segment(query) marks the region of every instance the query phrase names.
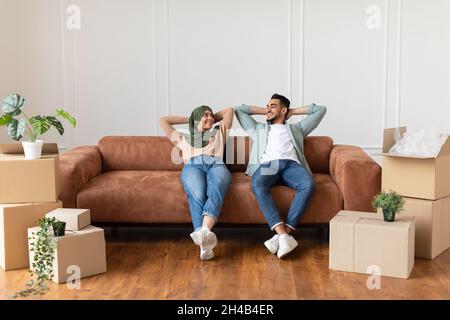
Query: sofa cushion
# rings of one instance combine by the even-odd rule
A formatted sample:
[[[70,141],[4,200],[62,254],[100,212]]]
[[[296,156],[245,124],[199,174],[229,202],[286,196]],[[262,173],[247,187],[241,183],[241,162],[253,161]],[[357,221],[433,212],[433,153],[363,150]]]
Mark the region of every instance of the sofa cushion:
[[[102,159],[102,171],[105,172],[119,170],[161,170],[178,171],[182,169],[183,165],[181,155],[181,151],[170,142],[167,137],[145,136],[106,136],[100,140],[98,144]]]
[[[111,171],[98,176],[84,185],[77,195],[77,208],[90,208],[92,222],[158,223],[191,223],[187,198],[181,183],[179,171]],[[232,173],[232,182],[226,196],[219,221],[229,223],[266,223],[258,208],[256,200],[251,190],[250,178],[242,173]],[[304,223],[327,223],[337,212],[343,208],[343,200],[340,191],[329,175],[325,174],[314,174],[316,189],[308,208],[301,220]],[[284,186],[277,186],[273,188],[272,193],[282,215],[286,216],[295,192]]]
[[[186,197],[180,179],[180,171],[112,171],[104,173],[89,181],[77,194],[77,208],[90,208],[92,221],[97,222],[162,223],[190,222],[190,217]]]
[[[251,177],[247,176],[243,173],[232,173],[232,184],[227,193],[222,210],[220,221],[230,223],[265,223],[264,219],[258,208],[257,201],[251,190]],[[313,173],[315,184],[315,190],[307,209],[301,219],[300,223],[328,223],[343,207],[343,197],[338,187],[328,174],[319,174]],[[270,190],[282,218],[286,217],[291,203],[295,195],[294,190],[282,185],[277,185]]]

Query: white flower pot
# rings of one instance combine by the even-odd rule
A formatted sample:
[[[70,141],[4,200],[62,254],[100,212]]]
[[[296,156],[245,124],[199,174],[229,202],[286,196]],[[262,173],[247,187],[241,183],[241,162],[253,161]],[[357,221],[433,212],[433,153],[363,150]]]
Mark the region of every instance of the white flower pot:
[[[24,151],[25,159],[29,160],[38,159],[41,157],[43,142],[42,140],[36,140],[35,142],[27,141],[23,141],[22,143]]]

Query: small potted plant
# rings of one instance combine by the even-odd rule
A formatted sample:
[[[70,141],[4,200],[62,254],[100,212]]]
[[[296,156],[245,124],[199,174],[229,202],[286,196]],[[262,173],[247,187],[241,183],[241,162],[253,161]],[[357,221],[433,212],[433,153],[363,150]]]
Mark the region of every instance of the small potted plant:
[[[29,140],[22,142],[25,156],[26,159],[37,159],[41,157],[43,142],[42,140],[37,140],[37,137],[44,134],[52,127],[56,128],[60,135],[62,136],[64,132],[64,128],[58,117],[67,120],[74,128],[76,125],[76,119],[62,109],[57,109],[55,116],[44,116],[38,115],[30,117],[22,110],[25,102],[24,98],[18,94],[11,94],[3,100],[2,109],[3,114],[0,118],[0,126],[7,126],[7,132],[10,138],[18,142],[23,136],[27,135]]]
[[[29,272],[32,279],[26,284],[26,289],[16,292],[13,296],[13,298],[22,297],[27,297],[31,295],[42,295],[48,291],[49,289],[45,283],[53,278],[53,265],[56,246],[56,239],[52,234],[52,230],[58,221],[54,218],[43,218],[38,220],[38,224],[40,228],[37,232],[33,233],[29,239],[30,241],[30,252],[33,256]]]
[[[54,236],[59,237],[64,236],[65,234],[65,232],[66,222],[56,220],[52,223],[53,231]]]
[[[394,191],[390,190],[388,193],[383,191],[376,195],[373,200],[372,205],[374,209],[382,208],[383,212],[384,221],[389,222],[393,222],[395,219],[395,215],[401,212],[403,208],[405,202],[402,196],[398,194]]]

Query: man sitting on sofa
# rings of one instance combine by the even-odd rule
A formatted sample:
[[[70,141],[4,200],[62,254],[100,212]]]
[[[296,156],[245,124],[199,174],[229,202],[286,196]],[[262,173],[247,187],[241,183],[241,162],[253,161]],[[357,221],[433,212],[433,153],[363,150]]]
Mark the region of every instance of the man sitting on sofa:
[[[289,233],[294,230],[300,218],[305,211],[314,190],[314,180],[304,154],[303,139],[316,128],[326,113],[326,107],[314,104],[290,110],[290,101],[282,95],[274,94],[271,98],[266,108],[246,105],[235,107],[235,114],[242,127],[249,135],[253,142],[250,158],[246,174],[252,177],[252,190],[256,197],[259,207],[270,227],[277,234],[264,243],[266,247],[272,254],[276,254],[280,258],[284,257],[297,247],[298,243]],[[276,184],[282,184],[296,190],[296,195],[292,202],[285,223],[281,219],[269,190]],[[308,115],[302,121],[290,124],[285,122],[291,115]],[[254,120],[250,115],[266,115],[266,123],[260,123]]]

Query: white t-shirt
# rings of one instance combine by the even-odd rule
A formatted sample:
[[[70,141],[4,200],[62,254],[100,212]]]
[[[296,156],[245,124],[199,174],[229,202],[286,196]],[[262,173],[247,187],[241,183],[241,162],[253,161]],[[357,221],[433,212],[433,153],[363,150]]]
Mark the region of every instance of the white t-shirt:
[[[300,163],[297,156],[292,142],[290,138],[286,128],[284,124],[272,124],[269,131],[268,138],[265,150],[261,157],[261,163],[263,163],[274,160],[289,159]]]

